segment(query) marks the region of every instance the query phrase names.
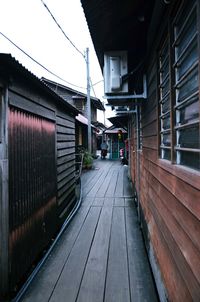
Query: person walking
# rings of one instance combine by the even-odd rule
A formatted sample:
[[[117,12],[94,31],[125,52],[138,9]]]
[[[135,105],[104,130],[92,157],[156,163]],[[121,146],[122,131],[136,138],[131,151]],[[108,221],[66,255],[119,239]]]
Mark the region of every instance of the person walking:
[[[103,142],[101,144],[101,159],[105,159],[105,158],[107,155],[108,146],[105,140],[103,140]]]

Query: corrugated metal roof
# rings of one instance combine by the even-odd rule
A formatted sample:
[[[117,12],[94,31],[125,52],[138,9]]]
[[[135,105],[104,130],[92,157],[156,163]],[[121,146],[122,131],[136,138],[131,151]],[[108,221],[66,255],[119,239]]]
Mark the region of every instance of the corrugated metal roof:
[[[121,128],[116,128],[112,129],[108,129],[103,133],[110,134],[117,134],[119,130],[123,132],[121,133],[127,133],[127,131],[125,129]]]
[[[77,115],[75,119],[79,122],[83,124],[88,126],[88,119],[81,114],[78,114],[78,117]],[[91,126],[92,128],[96,128],[95,127],[92,123]]]
[[[47,94],[54,98],[57,103],[61,103],[70,110],[70,112],[76,115],[80,112],[75,108],[75,107],[71,105],[62,98],[59,96],[51,89],[40,79],[27,69],[17,60],[13,57],[12,58],[11,54],[0,53],[0,75],[4,78],[8,77],[9,78],[12,74],[19,73],[19,75],[27,80],[30,80],[37,87]]]
[[[48,85],[49,84],[53,85],[58,86],[63,89],[72,92],[70,93],[74,93],[74,95],[73,99],[79,98],[80,100],[80,97],[87,98],[87,95],[70,87],[64,85],[50,80],[43,77],[42,80],[43,81]],[[90,97],[91,101],[96,108],[100,110],[104,111],[105,109],[102,103],[98,98],[91,96]]]

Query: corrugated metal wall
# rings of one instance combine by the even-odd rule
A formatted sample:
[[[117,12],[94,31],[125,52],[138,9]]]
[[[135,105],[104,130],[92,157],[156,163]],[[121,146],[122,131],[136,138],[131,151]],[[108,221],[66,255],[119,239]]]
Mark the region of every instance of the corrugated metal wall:
[[[15,285],[24,275],[47,244],[57,229],[56,178],[55,147],[55,123],[45,119],[18,109],[11,107],[9,111],[9,206],[9,229],[10,233],[9,240],[10,266],[10,287],[12,290]]]
[[[62,223],[73,206],[76,200],[75,191],[75,121],[74,117],[70,117],[69,115],[64,113],[60,111],[61,112],[57,112],[56,122],[57,126],[57,172],[58,194],[58,212],[60,223]]]

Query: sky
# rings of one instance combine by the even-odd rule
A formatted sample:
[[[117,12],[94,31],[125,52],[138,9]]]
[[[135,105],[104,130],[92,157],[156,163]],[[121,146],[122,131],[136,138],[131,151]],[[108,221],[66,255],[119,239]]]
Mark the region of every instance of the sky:
[[[6,36],[13,42],[41,64],[51,71],[71,84],[62,81],[46,71],[35,63],[13,45],[0,34],[0,53],[9,53],[31,72],[40,78],[45,77],[51,80],[70,87],[76,90],[86,93],[87,78],[86,77],[86,64],[83,57],[70,43],[58,27],[43,4],[41,0],[0,0],[0,32]],[[103,77],[96,55],[92,42],[80,0],[43,0],[65,33],[79,50],[84,53],[87,47],[89,48],[90,75],[94,88],[95,94],[101,101],[106,101],[103,97],[104,93],[103,84]],[[98,110],[98,120],[103,123],[103,113]],[[112,115],[111,111],[106,106],[106,118]],[[83,89],[70,85],[72,84],[85,88]],[[91,88],[91,96],[94,94]],[[95,85],[99,80],[101,82]],[[108,121],[105,122],[109,125]]]

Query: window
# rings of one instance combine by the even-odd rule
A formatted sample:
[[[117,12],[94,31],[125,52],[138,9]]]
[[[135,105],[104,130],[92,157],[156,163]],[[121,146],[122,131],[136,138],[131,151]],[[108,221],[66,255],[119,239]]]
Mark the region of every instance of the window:
[[[171,156],[174,153],[174,163],[183,165],[200,170],[200,144],[199,113],[200,109],[199,96],[199,55],[197,19],[197,5],[192,0],[187,5],[180,10],[177,15],[172,24],[172,28],[173,35],[161,45],[159,55],[159,79],[160,129],[160,156],[162,159],[173,160]],[[168,62],[172,62],[171,70]],[[172,45],[169,44],[168,40],[172,41]],[[169,79],[172,79],[171,84]],[[173,120],[170,119],[174,116]]]
[[[175,104],[174,108],[175,112],[175,124],[174,126],[176,138],[175,152],[176,156],[176,163],[188,166],[194,168],[200,169],[200,153],[199,130],[199,83],[198,42],[197,19],[197,8],[195,4],[192,9],[188,7],[179,14],[174,26],[174,62],[175,84]]]
[[[160,115],[160,144],[161,158],[170,160],[171,154],[171,130],[170,128],[171,124],[170,111],[170,103],[169,70],[169,46],[168,39],[163,43],[159,56],[159,93]]]

